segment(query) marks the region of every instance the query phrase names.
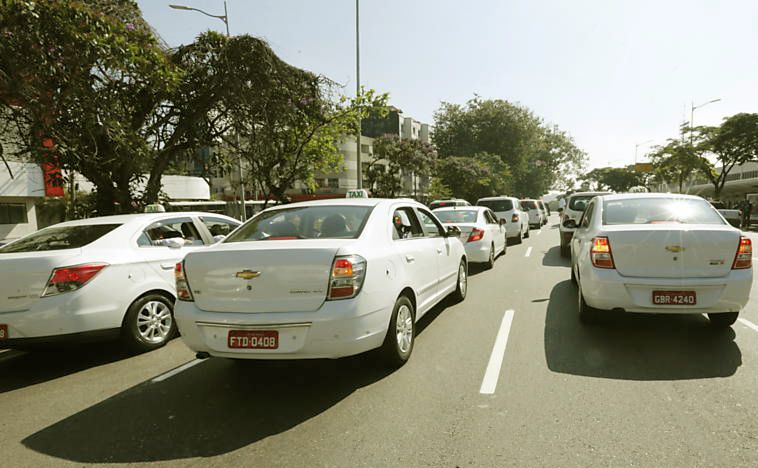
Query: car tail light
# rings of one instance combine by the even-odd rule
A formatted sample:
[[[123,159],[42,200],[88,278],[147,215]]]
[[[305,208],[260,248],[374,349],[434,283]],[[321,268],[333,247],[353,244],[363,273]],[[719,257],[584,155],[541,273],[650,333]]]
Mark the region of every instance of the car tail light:
[[[519,215],[517,214],[513,214],[512,217],[511,221],[514,223],[518,222],[519,220]]]
[[[608,237],[595,237],[592,241],[592,248],[590,252],[590,255],[592,263],[596,268],[615,269],[610,243]]]
[[[467,240],[467,242],[471,242],[478,241],[482,239],[484,235],[484,230],[476,228],[474,228],[471,232]]]
[[[752,244],[750,238],[745,236],[741,236],[736,255],[733,264],[732,269],[746,269],[752,267]]]
[[[104,268],[109,265],[105,263],[92,263],[54,269],[50,277],[42,294],[42,297],[50,296],[73,291],[81,288],[86,284]]]
[[[366,260],[360,256],[354,255],[336,257],[333,263],[331,274],[327,299],[330,300],[347,299],[355,297],[360,291],[365,278],[366,266]]]
[[[175,266],[174,270],[177,295],[178,300],[190,302],[194,301],[187,279],[184,273],[184,266],[183,262],[178,262]]]

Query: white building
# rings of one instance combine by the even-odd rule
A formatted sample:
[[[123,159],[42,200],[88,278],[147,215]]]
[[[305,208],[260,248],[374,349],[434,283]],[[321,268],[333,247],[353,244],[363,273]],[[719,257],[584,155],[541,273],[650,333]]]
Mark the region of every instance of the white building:
[[[41,168],[37,164],[12,161],[8,161],[10,173],[4,164],[0,163],[0,243],[5,243],[33,232],[37,230],[37,219],[35,203],[42,200],[45,195],[44,176]]]

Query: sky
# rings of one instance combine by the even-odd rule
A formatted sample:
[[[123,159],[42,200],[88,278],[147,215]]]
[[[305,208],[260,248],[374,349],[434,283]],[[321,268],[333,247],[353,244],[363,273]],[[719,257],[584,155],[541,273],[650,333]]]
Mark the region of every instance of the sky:
[[[654,145],[676,136],[681,122],[689,119],[691,105],[721,99],[695,111],[695,125],[717,125],[727,116],[740,112],[758,112],[758,28],[753,26],[758,16],[757,0],[360,0],[361,85],[390,94],[390,103],[402,109],[405,115],[430,124],[441,102],[464,103],[475,95],[485,98],[499,98],[527,106],[549,123],[569,132],[590,158],[590,167],[621,166],[635,161],[635,145],[640,142],[638,161]],[[355,94],[355,0],[227,0],[231,34],[249,34],[267,40],[275,52],[288,63],[326,76],[345,86],[344,94]],[[137,0],[144,17],[171,47],[192,42],[195,36],[209,28],[224,32],[224,22],[195,12],[169,9],[168,3],[182,4],[223,15],[223,0]]]

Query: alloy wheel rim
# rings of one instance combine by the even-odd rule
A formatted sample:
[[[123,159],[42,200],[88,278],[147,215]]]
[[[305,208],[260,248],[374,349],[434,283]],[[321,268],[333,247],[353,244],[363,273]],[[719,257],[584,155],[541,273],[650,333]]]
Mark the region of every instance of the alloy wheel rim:
[[[137,330],[141,337],[147,342],[153,344],[159,344],[166,340],[170,332],[173,321],[169,307],[165,303],[158,301],[149,301],[143,305],[137,315]]]
[[[462,296],[465,296],[466,292],[467,284],[466,272],[465,268],[463,264],[462,263],[459,267],[459,273],[458,286]]]
[[[397,314],[396,323],[396,339],[400,352],[404,354],[410,351],[413,339],[413,321],[410,309],[407,305],[404,304],[400,306]]]

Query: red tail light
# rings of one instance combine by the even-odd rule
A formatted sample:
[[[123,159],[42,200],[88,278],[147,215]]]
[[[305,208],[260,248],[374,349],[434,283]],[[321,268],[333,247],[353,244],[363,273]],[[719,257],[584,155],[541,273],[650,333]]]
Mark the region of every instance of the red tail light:
[[[513,214],[512,216],[512,220],[510,221],[514,222],[514,223],[519,221],[519,215],[517,214]]]
[[[590,252],[590,255],[592,263],[596,268],[611,269],[615,269],[615,267],[610,243],[607,237],[597,237],[592,239],[592,248]]]
[[[92,263],[54,269],[43,292],[42,297],[60,294],[76,290],[82,287],[109,264],[104,263]]]
[[[745,236],[741,236],[736,255],[733,264],[732,269],[746,269],[752,267],[752,244],[750,239]]]
[[[474,228],[471,232],[467,240],[467,242],[471,242],[478,241],[482,239],[484,235],[484,230],[476,228]]]
[[[346,299],[354,297],[359,293],[365,277],[366,267],[366,261],[361,256],[354,255],[335,257],[331,274],[327,299],[331,300],[340,299]]]
[[[184,301],[190,302],[194,301],[187,279],[184,273],[184,266],[182,262],[180,262],[175,265],[175,270],[174,268],[176,287],[177,295],[177,299]]]

